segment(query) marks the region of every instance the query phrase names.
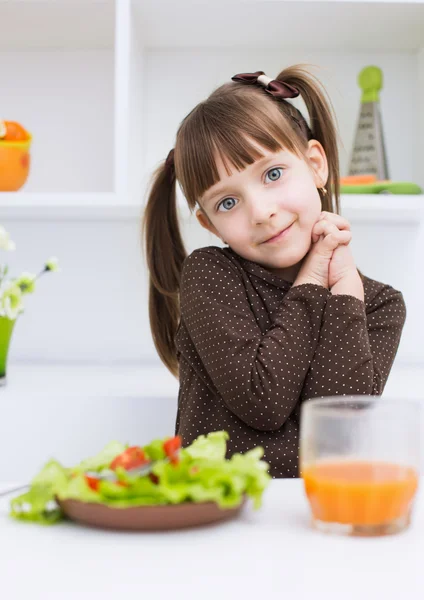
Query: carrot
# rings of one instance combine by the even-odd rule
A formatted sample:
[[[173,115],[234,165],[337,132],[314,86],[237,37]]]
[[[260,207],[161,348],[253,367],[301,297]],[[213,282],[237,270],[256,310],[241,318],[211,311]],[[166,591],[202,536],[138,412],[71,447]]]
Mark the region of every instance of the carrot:
[[[363,174],[365,175],[356,175],[341,177],[340,182],[341,185],[362,185],[371,183],[375,183],[377,181],[377,177],[374,175],[369,175]]]

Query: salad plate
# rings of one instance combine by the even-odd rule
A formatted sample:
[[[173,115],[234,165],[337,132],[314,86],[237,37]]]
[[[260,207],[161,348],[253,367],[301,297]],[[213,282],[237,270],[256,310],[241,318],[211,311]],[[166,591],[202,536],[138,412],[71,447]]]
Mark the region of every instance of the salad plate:
[[[268,463],[262,460],[264,449],[259,446],[227,458],[227,441],[230,435],[224,430],[201,435],[184,448],[180,435],[154,440],[145,445],[132,446],[116,441],[110,442],[97,454],[83,460],[73,467],[65,467],[55,459],[49,460],[28,485],[29,490],[12,499],[10,505],[10,516],[16,519],[48,525],[68,519],[79,524],[99,528],[132,531],[151,531],[179,529],[222,522],[237,516],[250,498],[255,510],[261,506],[263,492],[271,479]]]
[[[116,508],[102,504],[89,503],[70,499],[57,502],[66,516],[77,523],[98,528],[131,531],[162,531],[195,527],[226,521],[238,516],[247,499],[243,498],[240,505],[236,507],[223,509],[213,502],[205,502],[201,503],[185,502],[180,504],[156,506],[136,506],[124,508]]]

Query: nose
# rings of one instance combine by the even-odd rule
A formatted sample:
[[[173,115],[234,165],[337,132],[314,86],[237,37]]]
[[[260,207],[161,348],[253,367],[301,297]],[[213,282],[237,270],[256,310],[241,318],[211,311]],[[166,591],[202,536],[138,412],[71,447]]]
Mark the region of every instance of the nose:
[[[251,198],[249,204],[251,221],[253,225],[259,225],[265,223],[275,215],[277,211],[276,202],[273,200],[264,198],[263,196],[261,197],[256,196],[256,198]]]

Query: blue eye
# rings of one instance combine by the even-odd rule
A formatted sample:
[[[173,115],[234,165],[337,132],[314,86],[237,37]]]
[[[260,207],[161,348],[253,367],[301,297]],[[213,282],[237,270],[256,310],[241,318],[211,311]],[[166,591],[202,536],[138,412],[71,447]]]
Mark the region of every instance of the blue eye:
[[[280,177],[280,176],[279,172],[284,170],[281,168],[273,168],[267,172],[267,176],[270,174],[276,174],[279,176],[275,179],[271,179],[271,181],[277,181]]]
[[[220,202],[220,203],[218,206],[218,211],[220,211],[222,206],[223,208],[224,206],[224,211],[222,212],[228,212],[228,210],[231,210],[232,206],[228,206],[228,202],[230,201],[234,201],[236,199],[229,197]]]
[[[217,211],[225,212],[229,212],[233,207],[235,205],[228,205],[231,201],[235,202],[235,198],[229,197],[221,201],[217,207]],[[283,168],[272,168],[267,172],[266,177],[271,174],[276,174],[279,176],[270,180],[272,181],[270,182],[277,181],[281,177],[280,172],[284,171],[283,170]],[[222,211],[221,207],[224,207]]]

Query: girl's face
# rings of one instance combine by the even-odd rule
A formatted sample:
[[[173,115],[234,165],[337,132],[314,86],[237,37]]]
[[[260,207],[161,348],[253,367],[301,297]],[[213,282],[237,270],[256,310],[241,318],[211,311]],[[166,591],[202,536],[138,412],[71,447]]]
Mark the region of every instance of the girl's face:
[[[216,235],[242,257],[261,265],[270,271],[290,281],[294,281],[303,259],[310,249],[312,229],[322,210],[318,187],[324,186],[328,176],[327,160],[321,144],[314,139],[308,142],[307,154],[311,166],[303,159],[287,151],[273,153],[255,144],[265,158],[260,159],[242,171],[232,170],[229,176],[221,160],[217,156],[217,166],[221,180],[205,192],[199,203],[201,207],[195,213],[201,225]],[[282,237],[269,240],[289,227]]]

